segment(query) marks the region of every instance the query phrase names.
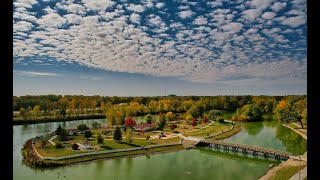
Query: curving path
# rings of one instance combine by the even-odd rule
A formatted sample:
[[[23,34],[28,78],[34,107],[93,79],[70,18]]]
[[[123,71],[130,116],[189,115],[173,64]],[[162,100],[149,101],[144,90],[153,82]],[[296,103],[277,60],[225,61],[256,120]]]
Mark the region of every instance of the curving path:
[[[55,146],[55,142],[54,144],[53,139],[54,139],[59,135],[56,135],[54,136],[47,141],[54,146]]]

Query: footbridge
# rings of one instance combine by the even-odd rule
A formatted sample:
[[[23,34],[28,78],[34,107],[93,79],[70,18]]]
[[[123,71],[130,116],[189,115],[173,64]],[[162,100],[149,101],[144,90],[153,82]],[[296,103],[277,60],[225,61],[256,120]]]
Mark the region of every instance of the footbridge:
[[[253,156],[257,156],[262,155],[266,158],[270,156],[274,156],[275,160],[288,159],[292,157],[291,153],[285,152],[280,151],[272,149],[261,147],[251,145],[247,145],[235,143],[232,143],[219,140],[208,140],[201,138],[192,138],[188,137],[181,142],[183,143],[188,141],[188,145],[191,144],[195,146],[208,146],[209,148],[218,150],[222,149],[227,152],[231,151],[235,153],[241,152],[246,155],[247,154],[252,153]],[[192,142],[193,140],[193,143],[189,143]]]

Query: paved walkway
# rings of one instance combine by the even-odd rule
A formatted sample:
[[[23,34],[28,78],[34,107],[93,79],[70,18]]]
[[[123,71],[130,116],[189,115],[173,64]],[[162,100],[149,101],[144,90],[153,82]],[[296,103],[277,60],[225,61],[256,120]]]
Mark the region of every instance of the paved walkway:
[[[47,141],[50,143],[54,146],[55,146],[55,144],[52,140],[56,138],[58,136],[56,135],[54,136],[50,139]]]
[[[291,177],[289,180],[296,180],[301,180],[307,176],[307,167],[306,167]],[[299,178],[299,173],[300,175],[300,179]],[[301,175],[300,173],[301,171]]]

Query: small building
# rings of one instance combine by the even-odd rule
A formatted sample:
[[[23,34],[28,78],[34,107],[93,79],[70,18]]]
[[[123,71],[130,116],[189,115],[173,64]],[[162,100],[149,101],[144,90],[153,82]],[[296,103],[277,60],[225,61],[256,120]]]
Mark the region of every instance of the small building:
[[[142,131],[142,130],[146,132],[152,130],[156,127],[155,124],[145,123],[140,123],[142,124],[138,124],[134,126],[134,130],[138,131]]]
[[[68,136],[69,135],[74,135],[78,134],[79,130],[77,129],[67,129]]]

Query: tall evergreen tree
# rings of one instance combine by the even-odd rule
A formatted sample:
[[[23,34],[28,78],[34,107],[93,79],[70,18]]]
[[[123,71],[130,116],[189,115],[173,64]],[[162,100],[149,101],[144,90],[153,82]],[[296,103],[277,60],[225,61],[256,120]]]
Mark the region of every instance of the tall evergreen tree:
[[[121,142],[122,140],[122,134],[120,128],[117,126],[114,132],[113,139],[117,142]]]

